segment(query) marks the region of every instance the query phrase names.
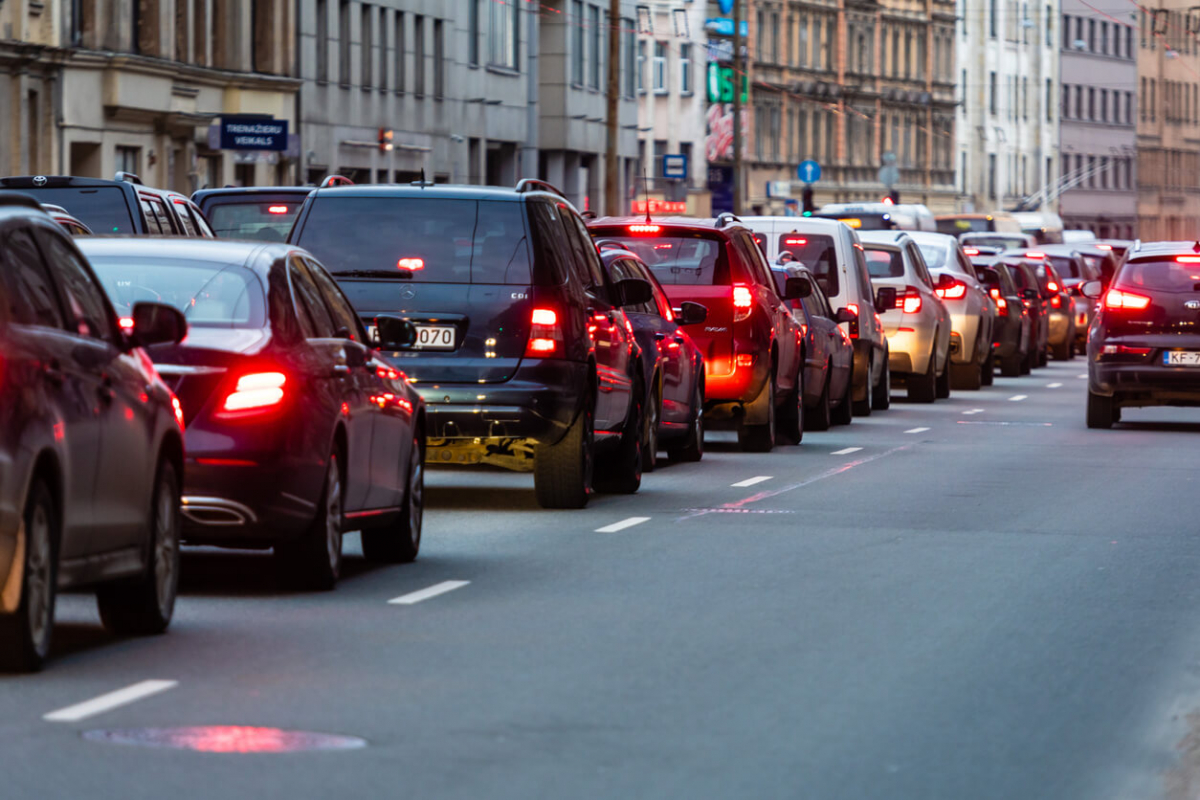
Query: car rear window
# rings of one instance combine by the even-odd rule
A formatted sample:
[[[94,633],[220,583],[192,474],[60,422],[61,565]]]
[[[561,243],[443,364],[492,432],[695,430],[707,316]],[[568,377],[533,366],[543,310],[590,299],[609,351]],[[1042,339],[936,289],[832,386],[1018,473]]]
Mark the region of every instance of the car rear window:
[[[208,215],[210,223],[218,237],[222,238],[280,242],[285,241],[302,204],[302,199],[284,200],[268,200],[256,198],[252,200],[224,201],[209,206]]]
[[[939,269],[947,266],[947,248],[943,246],[930,244],[919,244],[918,246],[924,259],[928,269]]]
[[[1021,235],[992,234],[994,235],[973,235],[961,237],[961,243],[965,246],[978,246],[1007,248],[1024,247],[1027,243],[1027,236]]]
[[[793,232],[779,235],[779,253],[789,252],[801,263],[806,266],[821,283],[826,293],[833,295],[838,293],[836,245],[833,237],[827,235]]]
[[[732,279],[723,238],[697,233],[668,236],[599,236],[605,241],[619,242],[642,259],[662,286],[681,285],[729,285]]]
[[[1050,255],[1049,259],[1062,278],[1085,278],[1078,262],[1075,258],[1063,256],[1056,256]]]
[[[890,213],[820,213],[813,216],[818,218],[835,219],[856,230],[891,230],[897,227],[896,222]]]
[[[1130,262],[1123,266],[1117,275],[1116,284],[1119,288],[1141,289],[1165,292],[1188,293],[1200,291],[1200,263],[1179,262],[1172,258],[1168,259],[1142,260]]]
[[[407,272],[415,282],[434,283],[530,285],[531,269],[523,211],[518,202],[438,198],[340,197],[316,197],[296,243],[311,251],[332,274],[360,271]]]
[[[172,305],[184,314],[190,326],[218,328],[262,328],[265,324],[265,300],[261,283],[253,273],[242,266],[202,261],[164,259],[148,257],[92,256],[89,260],[120,317],[131,315],[133,305],[138,302],[157,302]]]
[[[873,278],[901,278],[905,276],[903,257],[899,251],[874,249],[867,247],[865,251],[865,257],[867,262],[869,275]]]
[[[124,191],[116,186],[102,186],[89,188],[60,187],[20,189],[35,196],[40,203],[62,206],[69,214],[82,222],[96,234],[136,233]]]

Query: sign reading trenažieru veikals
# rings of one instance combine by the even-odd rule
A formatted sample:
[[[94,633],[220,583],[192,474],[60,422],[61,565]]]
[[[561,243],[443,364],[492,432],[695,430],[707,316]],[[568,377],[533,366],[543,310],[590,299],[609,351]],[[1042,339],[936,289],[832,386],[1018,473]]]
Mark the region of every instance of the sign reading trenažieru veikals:
[[[233,117],[222,119],[220,130],[220,149],[232,150],[282,151],[287,149],[288,135],[288,121],[264,117],[260,118]]]

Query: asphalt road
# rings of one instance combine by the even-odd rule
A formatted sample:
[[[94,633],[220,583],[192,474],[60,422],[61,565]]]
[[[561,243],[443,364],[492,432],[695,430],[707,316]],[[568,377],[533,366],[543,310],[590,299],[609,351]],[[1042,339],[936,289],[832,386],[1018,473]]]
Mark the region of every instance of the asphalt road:
[[[56,657],[40,676],[0,678],[0,798],[280,797],[577,798],[1185,798],[1200,788],[1200,670],[1200,534],[1196,522],[1200,410],[1132,410],[1113,432],[1084,428],[1084,362],[1079,359],[928,406],[906,404],[764,456],[737,453],[731,434],[713,434],[703,463],[667,466],[647,477],[636,497],[601,496],[584,512],[538,511],[530,477],[491,471],[433,471],[422,556],[413,566],[377,567],[351,556],[345,581],[331,594],[290,594],[276,588],[266,556],[204,550],[185,555],[183,595],[170,633],[147,640],[113,640],[101,630],[91,597],[61,599]],[[341,751],[252,754],[149,749],[84,739],[86,731],[199,725],[267,726],[361,737],[367,746]],[[146,696],[103,710],[76,705],[139,683]]]

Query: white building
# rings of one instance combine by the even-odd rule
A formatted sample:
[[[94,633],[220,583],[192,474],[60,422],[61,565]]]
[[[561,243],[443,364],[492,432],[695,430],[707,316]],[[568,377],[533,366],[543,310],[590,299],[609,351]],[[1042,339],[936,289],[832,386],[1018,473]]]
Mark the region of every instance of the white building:
[[[1052,200],[1034,208],[1038,193],[1059,177],[1059,84],[1060,2],[1032,3],[1013,0],[959,0],[957,34],[960,103],[957,124],[958,203],[961,210],[981,212],[1014,208],[1030,197],[1029,210],[1056,211],[1057,203]]]

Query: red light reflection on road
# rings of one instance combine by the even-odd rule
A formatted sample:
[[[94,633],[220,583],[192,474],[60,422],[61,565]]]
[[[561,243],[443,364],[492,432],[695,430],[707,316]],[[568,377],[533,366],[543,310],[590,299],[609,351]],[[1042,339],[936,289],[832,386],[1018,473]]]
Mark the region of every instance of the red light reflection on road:
[[[118,744],[186,750],[209,753],[276,753],[321,750],[345,750],[365,747],[367,743],[362,738],[300,731],[289,731],[276,728],[244,726],[196,726],[192,727],[86,731],[83,735],[86,740]]]

